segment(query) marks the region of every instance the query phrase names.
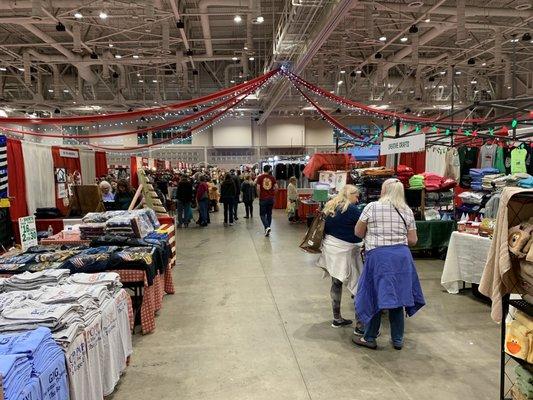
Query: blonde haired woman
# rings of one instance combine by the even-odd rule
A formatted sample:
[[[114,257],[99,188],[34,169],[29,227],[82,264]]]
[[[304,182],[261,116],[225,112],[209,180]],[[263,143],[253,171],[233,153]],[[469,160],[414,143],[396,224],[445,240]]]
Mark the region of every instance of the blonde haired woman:
[[[289,222],[297,222],[299,218],[298,215],[298,200],[297,183],[297,179],[294,175],[289,179],[289,183],[287,189],[287,208],[289,216]]]
[[[416,245],[417,240],[416,225],[412,210],[405,203],[403,184],[397,179],[388,179],[383,184],[380,199],[367,205],[364,209],[355,229],[355,234],[364,239],[366,254],[363,272],[360,278],[355,303],[357,314],[365,326],[364,336],[352,338],[354,344],[373,349],[377,348],[376,340],[381,324],[381,311],[388,310],[393,348],[402,350],[404,337],[404,309],[410,317],[426,304],[422,291],[412,256],[408,246]]]
[[[342,288],[345,283],[347,288],[354,296],[356,293],[357,283],[362,263],[360,253],[360,247],[358,243],[362,241],[355,234],[355,226],[361,214],[356,205],[360,193],[354,185],[345,185],[338,194],[326,204],[323,210],[325,217],[325,236],[322,243],[322,253],[317,263],[324,271],[324,277],[331,276],[332,284],[330,293],[332,302],[333,316],[332,327],[337,328],[351,325],[353,321],[342,318],[341,309]],[[356,315],[356,330],[361,331],[362,327],[359,323]]]

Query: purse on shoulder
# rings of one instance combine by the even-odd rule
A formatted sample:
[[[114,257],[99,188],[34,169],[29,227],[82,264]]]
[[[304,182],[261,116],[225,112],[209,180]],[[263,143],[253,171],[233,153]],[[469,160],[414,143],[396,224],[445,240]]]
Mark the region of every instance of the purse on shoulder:
[[[306,252],[316,254],[321,253],[321,244],[324,236],[325,222],[325,215],[321,212],[317,214],[313,220],[311,225],[307,231],[305,236],[302,242],[299,247]]]

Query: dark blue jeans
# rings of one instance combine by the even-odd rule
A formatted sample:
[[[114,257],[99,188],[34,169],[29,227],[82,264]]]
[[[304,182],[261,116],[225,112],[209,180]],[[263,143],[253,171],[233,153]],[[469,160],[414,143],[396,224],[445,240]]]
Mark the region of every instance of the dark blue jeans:
[[[189,210],[191,205],[190,203],[182,202],[178,200],[177,203],[177,211],[176,215],[177,219],[179,225],[187,224],[190,223],[190,216],[189,214],[190,210]]]
[[[267,198],[269,199],[264,199],[259,201],[260,209],[260,217],[265,229],[270,227],[271,226],[272,218],[272,212],[274,204],[274,199],[272,198]]]
[[[198,207],[200,220],[200,224],[207,224],[208,220],[208,207],[209,201],[207,198],[198,201]]]
[[[391,330],[391,338],[394,345],[403,346],[404,326],[404,307],[399,308],[391,309],[388,310],[390,326]],[[365,328],[364,339],[369,342],[375,342],[381,325],[381,311],[374,316],[370,322]]]

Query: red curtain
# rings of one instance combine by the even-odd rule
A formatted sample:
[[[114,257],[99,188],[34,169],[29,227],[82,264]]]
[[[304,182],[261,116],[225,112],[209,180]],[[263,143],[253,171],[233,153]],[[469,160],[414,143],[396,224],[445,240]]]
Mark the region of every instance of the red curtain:
[[[102,177],[107,176],[108,170],[106,153],[104,152],[96,151],[95,154],[95,169],[96,177],[98,178]]]
[[[67,148],[52,146],[52,156],[54,165],[54,169],[61,168],[65,168],[69,179],[76,174],[81,174],[81,165],[79,156],[79,152],[77,149]],[[65,215],[68,210],[68,206],[64,206],[64,199],[58,198],[57,187],[56,188],[56,207]],[[78,156],[77,158],[71,157],[61,157],[61,150],[66,150],[70,152],[75,152]]]
[[[21,142],[19,140],[11,139],[7,139],[7,151],[8,173],[8,181],[9,195],[11,199],[10,204],[10,214],[12,221],[16,221],[20,217],[27,216],[28,214],[26,196],[24,166],[23,155]]]
[[[378,161],[378,166],[383,167],[387,166],[386,165],[387,159],[387,155],[380,155]]]
[[[139,183],[138,181],[137,166],[137,157],[131,155],[130,160],[130,180],[132,187],[137,188]]]
[[[400,160],[399,164],[405,165],[412,168],[415,173],[418,174],[425,172],[425,166],[426,154],[427,153],[424,151],[413,153],[401,153]]]

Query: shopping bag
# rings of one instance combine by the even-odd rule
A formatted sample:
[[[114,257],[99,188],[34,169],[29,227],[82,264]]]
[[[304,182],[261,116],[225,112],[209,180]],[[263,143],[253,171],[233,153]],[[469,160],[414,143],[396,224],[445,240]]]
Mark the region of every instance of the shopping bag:
[[[325,222],[325,215],[321,212],[317,215],[316,215],[302,242],[299,247],[303,250],[307,252],[316,254],[321,252],[321,245],[323,238],[324,234]]]
[[[191,206],[188,203],[185,207],[184,213],[184,217],[185,221],[191,221],[193,218],[193,214]]]

